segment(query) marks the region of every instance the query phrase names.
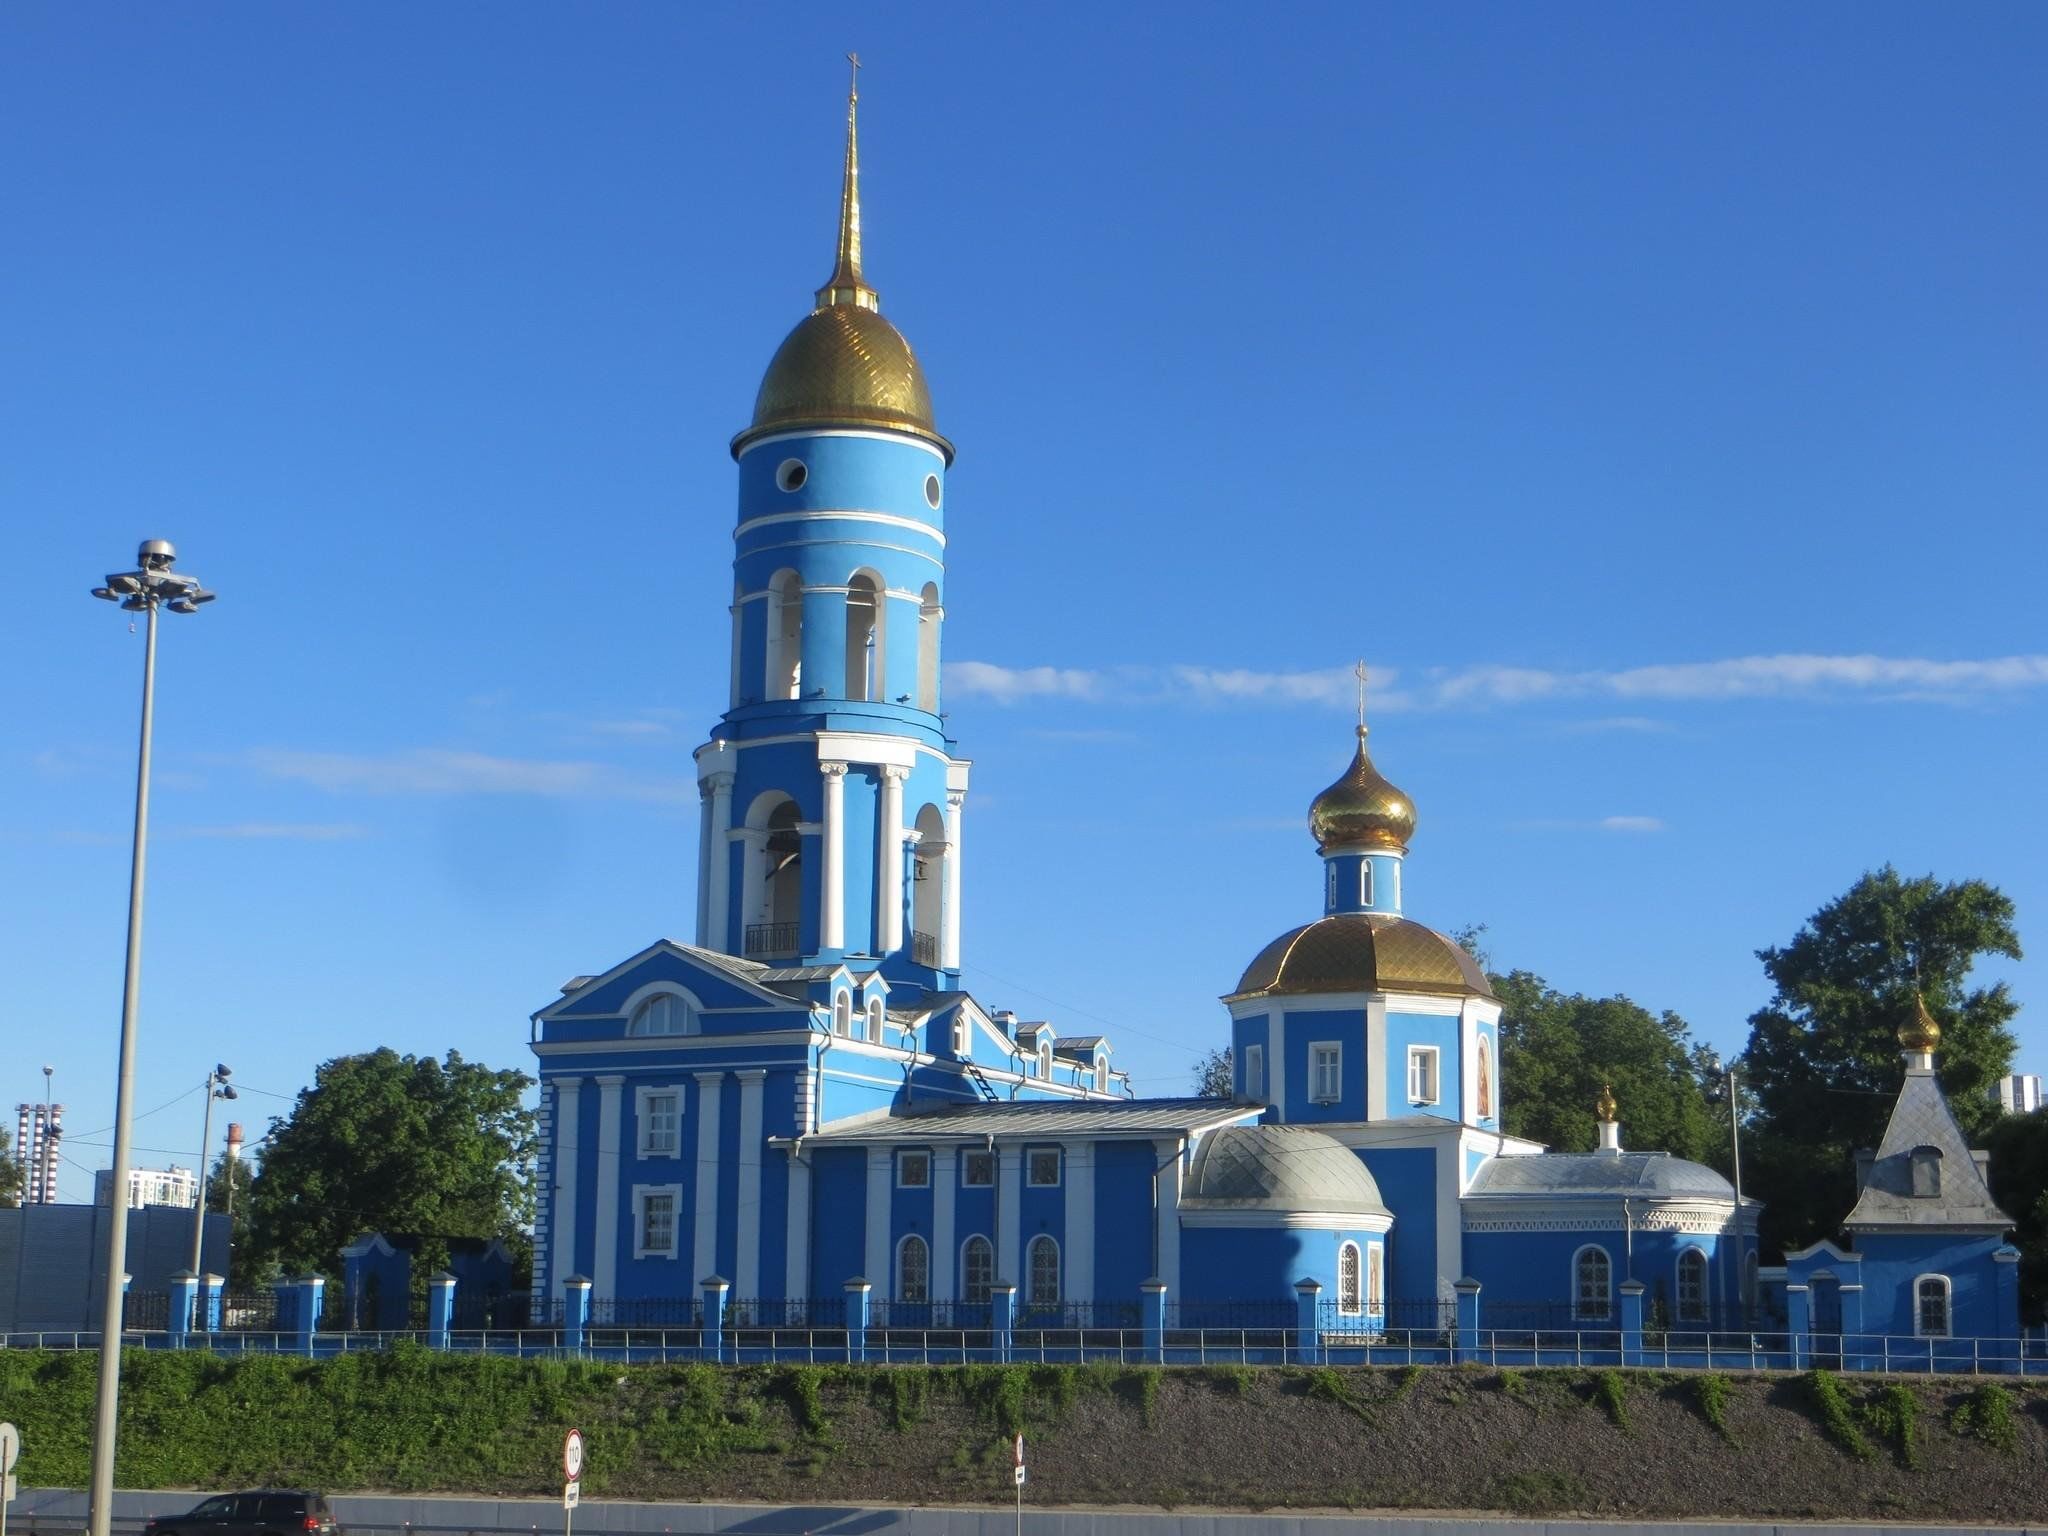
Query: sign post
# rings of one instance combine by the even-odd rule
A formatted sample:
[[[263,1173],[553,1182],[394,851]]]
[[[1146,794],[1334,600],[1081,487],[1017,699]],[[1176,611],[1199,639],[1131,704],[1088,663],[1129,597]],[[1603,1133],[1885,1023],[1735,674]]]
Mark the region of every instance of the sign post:
[[[16,1483],[13,1470],[17,1462],[21,1443],[18,1429],[10,1422],[0,1422],[0,1536],[6,1536],[8,1505],[16,1495]]]
[[[584,1457],[584,1442],[580,1431],[572,1428],[565,1438],[562,1465],[565,1478],[563,1505],[565,1513],[564,1536],[570,1536],[574,1512],[580,1501],[580,1478]],[[0,1531],[0,1536],[5,1536],[4,1531]]]
[[[1027,1479],[1024,1436],[1020,1432],[1014,1439],[1014,1477],[1016,1504],[1016,1524],[1017,1536],[1021,1536],[1021,1503],[1023,1490]],[[4,1532],[0,1532],[0,1536],[4,1536]]]

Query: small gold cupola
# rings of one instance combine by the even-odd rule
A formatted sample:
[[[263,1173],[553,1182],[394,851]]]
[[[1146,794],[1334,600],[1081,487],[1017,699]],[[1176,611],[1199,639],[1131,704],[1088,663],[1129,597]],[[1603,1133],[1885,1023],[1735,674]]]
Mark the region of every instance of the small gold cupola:
[[[1618,1104],[1610,1085],[1604,1083],[1596,1102],[1596,1117],[1599,1137],[1598,1150],[1604,1153],[1619,1153],[1621,1149],[1618,1115]]]
[[[1912,1014],[1897,1032],[1898,1042],[1907,1055],[1909,1067],[1931,1071],[1933,1054],[1939,1047],[1942,1037],[1941,1026],[1928,1009],[1922,994],[1916,990]]]
[[[1405,794],[1376,770],[1367,747],[1368,727],[1362,722],[1358,725],[1355,757],[1346,773],[1317,796],[1308,812],[1310,829],[1324,855],[1341,852],[1405,852],[1416,825],[1413,804]]]

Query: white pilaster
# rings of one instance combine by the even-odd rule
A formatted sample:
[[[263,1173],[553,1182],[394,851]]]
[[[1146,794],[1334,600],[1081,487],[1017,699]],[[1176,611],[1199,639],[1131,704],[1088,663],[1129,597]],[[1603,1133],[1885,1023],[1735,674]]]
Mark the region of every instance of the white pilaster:
[[[997,1226],[996,1280],[1000,1283],[1025,1285],[1029,1277],[1020,1277],[1021,1245],[1021,1228],[1022,1150],[1019,1145],[998,1147]]]
[[[1389,1078],[1397,1078],[1396,1102],[1406,1105],[1406,1061],[1395,1063],[1389,1056],[1385,997],[1368,997],[1365,1013],[1366,1118],[1369,1122],[1387,1119],[1389,1098]]]
[[[866,1152],[865,1277],[871,1284],[875,1296],[894,1299],[895,1291],[891,1230],[893,1156],[891,1147],[870,1145]]]
[[[1285,1017],[1282,1006],[1284,998],[1271,998],[1272,1010],[1268,1016],[1268,1032],[1265,1067],[1268,1084],[1268,1099],[1276,1122],[1283,1123],[1287,1120],[1287,1063],[1285,1029]]]
[[[956,1276],[959,1258],[956,1248],[956,1204],[958,1150],[944,1147],[934,1152],[932,1245],[930,1294],[934,1302],[946,1302],[956,1299]]]
[[[551,1283],[559,1286],[561,1280],[577,1273],[574,1244],[578,1210],[580,1093],[581,1077],[561,1077],[554,1079],[555,1113],[554,1215],[551,1234],[554,1244]]]
[[[1065,1185],[1062,1289],[1066,1299],[1087,1304],[1095,1299],[1095,1180],[1094,1143],[1086,1141],[1063,1142],[1063,1178]]]
[[[813,1293],[809,1271],[810,1203],[811,1169],[798,1153],[798,1149],[791,1147],[789,1170],[784,1298],[791,1301],[808,1301]]]
[[[848,765],[844,762],[820,762],[823,787],[820,948],[828,950],[844,949],[844,787]]]
[[[903,947],[903,863],[903,786],[910,770],[899,765],[883,765],[880,769],[880,805],[877,858],[877,954],[890,954]]]
[[[949,790],[946,797],[945,825],[948,846],[943,865],[944,881],[941,947],[941,968],[958,969],[961,963],[962,828],[964,793]],[[1015,1280],[1015,1276],[999,1267],[999,1278]]]
[[[763,1099],[765,1070],[750,1069],[737,1072],[740,1086],[739,1159],[739,1181],[736,1212],[737,1246],[733,1279],[735,1297],[752,1299],[760,1296],[761,1202],[761,1158],[763,1143]]]
[[[1169,1301],[1179,1300],[1180,1274],[1180,1232],[1179,1207],[1182,1182],[1181,1140],[1177,1138],[1154,1140],[1153,1147],[1157,1164],[1162,1165],[1156,1175],[1158,1193],[1156,1214],[1157,1230],[1157,1277],[1166,1282]]]
[[[732,791],[735,775],[729,772],[711,774],[710,829],[707,846],[711,850],[705,897],[708,913],[705,928],[704,947],[723,953],[737,952],[733,934],[729,934],[730,836],[732,824]]]
[[[721,1072],[711,1071],[695,1074],[698,1085],[697,1127],[698,1131],[695,1176],[695,1208],[693,1224],[692,1274],[687,1282],[693,1295],[698,1281],[716,1273],[716,1243],[719,1201],[718,1182],[720,1169],[718,1160]]]
[[[739,827],[728,834],[729,838],[742,844],[742,892],[737,918],[737,931],[728,934],[729,943],[722,952],[744,955],[745,926],[766,920],[766,830]]]
[[[722,841],[714,839],[711,797],[709,785],[700,781],[699,858],[696,887],[697,907],[693,941],[700,947],[707,947],[711,923],[710,872],[723,846]]]
[[[614,1299],[617,1294],[617,1267],[620,1214],[620,1167],[623,1151],[621,1128],[621,1086],[624,1080],[621,1075],[601,1075],[595,1078],[600,1090],[594,1221],[594,1251],[590,1271],[594,1299]]]

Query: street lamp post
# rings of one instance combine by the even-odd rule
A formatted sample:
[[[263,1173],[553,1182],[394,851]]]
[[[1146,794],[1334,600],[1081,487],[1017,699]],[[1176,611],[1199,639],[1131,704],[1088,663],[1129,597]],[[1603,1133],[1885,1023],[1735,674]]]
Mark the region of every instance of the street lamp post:
[[[1733,1184],[1735,1208],[1736,1264],[1736,1294],[1741,1295],[1747,1256],[1744,1246],[1744,1215],[1740,1158],[1739,1060],[1723,1064],[1717,1053],[1709,1058],[1710,1067],[1724,1078],[1726,1101],[1730,1111]],[[1745,1307],[1754,1306],[1753,1296],[1742,1295]]]
[[[109,575],[94,595],[146,616],[146,637],[116,1107],[95,1430],[92,1445],[89,1508],[89,1536],[110,1536],[122,1334],[136,1014],[138,1001],[158,615],[159,607],[190,615],[215,598],[192,577],[171,571],[176,551],[167,540],[150,540],[140,544],[137,570]]]
[[[234,1100],[237,1096],[235,1089],[226,1083],[232,1072],[227,1066],[217,1064],[205,1081],[206,1099],[201,1148],[198,1163],[198,1198],[196,1203],[189,1270],[194,1275],[200,1274],[206,1201],[207,1165],[210,1152],[210,1124],[212,1107],[216,1100]]]

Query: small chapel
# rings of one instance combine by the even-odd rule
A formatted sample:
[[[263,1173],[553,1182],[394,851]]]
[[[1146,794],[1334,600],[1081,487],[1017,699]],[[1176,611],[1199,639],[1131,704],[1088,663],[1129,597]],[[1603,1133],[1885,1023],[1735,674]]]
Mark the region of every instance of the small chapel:
[[[1307,803],[1303,923],[1258,946],[1223,996],[1236,1077],[1230,1098],[1135,1098],[1103,1034],[1071,1034],[971,996],[961,982],[972,772],[942,713],[949,469],[955,459],[915,352],[887,318],[863,267],[856,92],[849,93],[836,253],[827,282],[769,360],[748,422],[729,443],[737,478],[728,703],[694,756],[701,801],[694,929],[569,980],[530,1020],[542,1101],[533,1291],[551,1299],[574,1277],[603,1308],[688,1299],[715,1277],[736,1303],[791,1315],[858,1282],[896,1319],[964,1320],[1012,1289],[1019,1315],[1116,1320],[1162,1290],[1187,1326],[1293,1304],[1310,1281],[1337,1327],[1366,1336],[1476,1286],[1489,1326],[1609,1325],[1631,1285],[1674,1327],[1736,1327],[1824,1292],[1831,1319],[1904,1332],[2018,1331],[2007,1228],[1933,1078],[1934,1025],[1913,1034],[1893,1125],[1865,1171],[1848,1241],[1759,1266],[1756,1205],[1707,1166],[1623,1146],[1624,1108],[1603,1094],[1597,1150],[1562,1154],[1504,1133],[1499,1000],[1464,947],[1407,914],[1415,803],[1380,771],[1362,717],[1346,768]],[[1344,757],[1303,766],[1304,792]]]

